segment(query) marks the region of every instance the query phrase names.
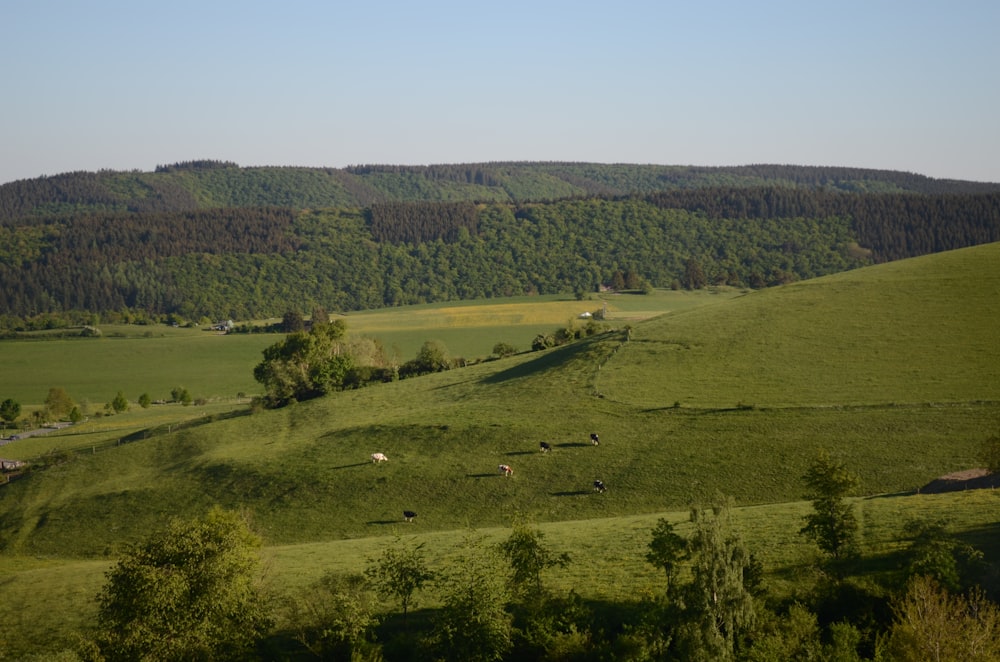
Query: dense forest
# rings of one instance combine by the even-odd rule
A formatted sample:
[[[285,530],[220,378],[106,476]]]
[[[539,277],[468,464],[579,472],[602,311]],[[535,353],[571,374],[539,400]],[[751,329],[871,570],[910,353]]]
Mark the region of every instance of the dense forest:
[[[539,293],[585,294],[601,287],[699,287],[715,284],[760,288],[879,262],[1000,240],[1000,184],[937,180],[909,173],[853,169],[763,165],[724,168],[566,163],[502,163],[423,166],[360,166],[343,169],[247,168],[221,161],[194,161],[158,167],[155,172],[78,172],[0,185],[0,327],[10,329],[65,320],[75,315],[154,319],[170,314],[192,319],[277,317],[290,308],[348,310],[447,300]]]

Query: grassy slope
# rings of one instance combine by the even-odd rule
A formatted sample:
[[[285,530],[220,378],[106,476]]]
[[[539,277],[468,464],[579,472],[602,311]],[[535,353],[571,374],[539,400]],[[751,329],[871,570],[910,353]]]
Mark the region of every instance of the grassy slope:
[[[103,338],[17,341],[0,341],[0,362],[5,380],[0,386],[0,399],[13,398],[25,406],[41,406],[51,386],[62,386],[78,402],[87,401],[95,412],[122,390],[132,401],[145,391],[155,399],[168,398],[171,389],[182,385],[196,397],[232,399],[240,392],[254,395],[260,387],[252,378],[252,368],[261,359],[261,351],[281,338],[275,334],[221,336],[204,330],[152,326],[102,325]],[[584,301],[550,296],[415,306],[355,313],[344,317],[350,334],[380,338],[386,350],[403,362],[414,357],[425,340],[442,340],[453,355],[473,359],[489,356],[493,346],[501,340],[526,351],[537,333],[549,333],[585,311],[595,311],[605,303],[598,298]],[[607,296],[610,319],[640,319],[670,311],[683,310],[735,296],[739,292],[723,289],[716,294],[660,291],[648,296],[632,295]]]
[[[171,515],[199,511],[212,502],[248,510],[274,550],[274,574],[301,583],[330,567],[354,568],[393,536],[410,531],[448,538],[465,529],[504,526],[518,515],[546,525],[553,543],[564,539],[579,553],[565,580],[572,586],[583,575],[613,577],[637,563],[632,550],[658,514],[726,493],[744,505],[796,501],[801,495],[800,477],[820,446],[832,449],[862,475],[864,493],[902,492],[942,474],[975,465],[977,445],[997,428],[998,309],[1000,245],[989,245],[757,293],[721,305],[634,324],[632,342],[615,332],[567,347],[331,397],[272,412],[234,418],[94,454],[6,487],[0,495],[0,533],[6,566],[24,563],[25,556],[73,558],[114,553]],[[864,502],[866,535],[878,541],[908,513],[938,502],[962,516],[954,521],[996,531],[996,510],[985,493],[972,505],[954,506],[961,497],[877,499]],[[802,507],[791,503],[758,510],[780,521],[784,538],[794,539]],[[749,370],[766,375],[756,387],[725,375]],[[406,529],[399,522],[403,507],[419,511],[418,523]],[[391,462],[375,467],[366,460],[375,449],[388,453]],[[607,495],[592,494],[589,483],[600,476],[611,488]],[[500,461],[515,466],[515,476],[507,480],[494,472]],[[94,561],[88,576],[96,586],[106,561]],[[20,586],[39,570],[21,569],[10,586]],[[622,546],[623,535],[600,536],[631,526],[634,540]],[[588,431],[600,431],[603,443],[595,449],[586,442]],[[548,457],[536,452],[542,438],[556,446]],[[757,409],[733,408],[741,400]],[[890,339],[906,339],[902,350]]]

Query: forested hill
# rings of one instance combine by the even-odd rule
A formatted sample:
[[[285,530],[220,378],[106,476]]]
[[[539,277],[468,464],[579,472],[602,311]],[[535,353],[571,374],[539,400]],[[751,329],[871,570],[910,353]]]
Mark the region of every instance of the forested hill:
[[[86,211],[107,212],[189,211],[204,208],[274,206],[301,208],[338,207],[365,207],[378,202],[430,201],[493,201],[518,203],[578,197],[634,195],[693,188],[781,186],[851,192],[955,194],[1000,192],[1000,184],[935,179],[911,173],[866,169],[772,165],[718,167],[569,163],[493,163],[417,166],[366,165],[341,169],[290,167],[242,167],[230,162],[202,160],[157,167],[154,172],[127,171],[76,172],[13,182],[0,186],[0,223],[26,217]]]
[[[355,167],[341,170],[305,168],[243,168],[225,162],[201,161],[160,167],[154,172],[75,173],[6,184],[0,191],[0,328],[22,328],[76,319],[160,319],[169,314],[185,319],[258,318],[321,306],[338,311],[436,301],[540,293],[586,294],[605,284],[618,288],[699,287],[716,283],[759,288],[880,262],[1000,240],[1000,185],[938,180],[899,172],[787,166],[751,166],[727,168],[541,163]]]

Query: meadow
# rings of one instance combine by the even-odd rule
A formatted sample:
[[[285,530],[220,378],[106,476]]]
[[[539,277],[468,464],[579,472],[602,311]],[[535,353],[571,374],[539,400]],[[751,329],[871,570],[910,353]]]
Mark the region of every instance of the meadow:
[[[260,391],[251,374],[264,349],[282,338],[276,334],[220,334],[207,329],[173,327],[166,325],[99,325],[101,338],[60,338],[43,340],[45,333],[29,339],[0,341],[0,365],[3,371],[0,399],[11,397],[26,407],[40,407],[51,387],[63,387],[87,412],[99,410],[121,390],[133,401],[146,392],[154,399],[168,399],[174,386],[186,387],[194,397],[210,400],[235,400],[240,393],[254,394]],[[572,298],[552,296],[420,305],[334,316],[344,320],[351,336],[378,338],[390,356],[401,362],[412,359],[426,340],[443,341],[452,356],[473,360],[489,357],[496,342],[505,342],[522,351],[529,350],[534,337],[565,326],[584,312],[594,312],[607,304],[609,320],[638,320],[673,311],[686,310],[715,303],[742,294],[738,289],[720,288],[696,292],[658,290],[649,295],[611,294],[578,301]],[[278,322],[265,319],[256,323]]]
[[[1000,311],[1000,243],[871,268],[740,296],[700,295],[716,304],[650,314],[649,299],[627,298],[633,310],[617,309],[612,329],[569,345],[317,399],[273,411],[207,410],[180,430],[140,420],[157,408],[105,418],[104,423],[136,416],[134,441],[87,451],[0,489],[0,567],[4,574],[1,622],[18,623],[17,640],[68,641],[88,619],[103,572],[122,549],[174,515],[191,515],[217,504],[245,511],[265,540],[269,578],[287,591],[306,585],[328,571],[356,572],[386,544],[426,542],[434,563],[443,566],[470,530],[496,541],[517,518],[537,526],[554,549],[570,551],[574,563],[550,576],[555,586],[583,591],[588,599],[619,601],[657,590],[659,576],[641,557],[655,519],[667,516],[683,528],[688,506],[730,497],[749,548],[762,554],[774,591],[794,591],[796,573],[808,572],[815,549],[797,534],[804,512],[802,475],[821,449],[827,449],[861,477],[856,501],[866,554],[881,557],[890,572],[906,519],[946,516],[953,528],[979,543],[997,544],[996,492],[917,495],[918,489],[941,475],[978,466],[979,446],[1000,428],[1000,348],[994,339]],[[70,443],[83,428],[51,434],[49,444]],[[401,522],[403,508],[420,513],[414,524]],[[373,466],[369,454],[386,452],[390,462]],[[510,479],[496,473],[498,462],[515,467]],[[610,487],[605,495],[590,489],[598,477]],[[590,446],[589,432],[600,432],[601,446]],[[554,447],[550,455],[537,452],[543,439]],[[16,452],[19,442],[3,447],[4,456]]]

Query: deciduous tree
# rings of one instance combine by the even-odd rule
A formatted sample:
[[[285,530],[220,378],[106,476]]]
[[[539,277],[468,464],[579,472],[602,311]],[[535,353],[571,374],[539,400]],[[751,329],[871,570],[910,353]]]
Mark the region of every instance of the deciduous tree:
[[[167,528],[131,548],[107,574],[107,582],[98,597],[98,633],[93,644],[106,661],[163,660],[243,660],[271,625],[267,601],[260,582],[260,540],[237,513],[215,508],[203,518],[191,521],[174,520]]]
[[[852,506],[844,501],[844,497],[858,485],[858,478],[850,472],[843,463],[833,460],[824,449],[803,477],[808,490],[807,497],[812,500],[814,512],[805,517],[805,524],[799,532],[814,540],[820,549],[835,559],[839,559],[852,555],[856,552],[856,537],[858,525]]]
[[[382,596],[395,598],[400,601],[405,624],[414,593],[435,578],[435,574],[428,569],[422,551],[423,544],[410,548],[403,547],[397,539],[397,546],[386,548],[378,559],[369,562],[364,574]]]

